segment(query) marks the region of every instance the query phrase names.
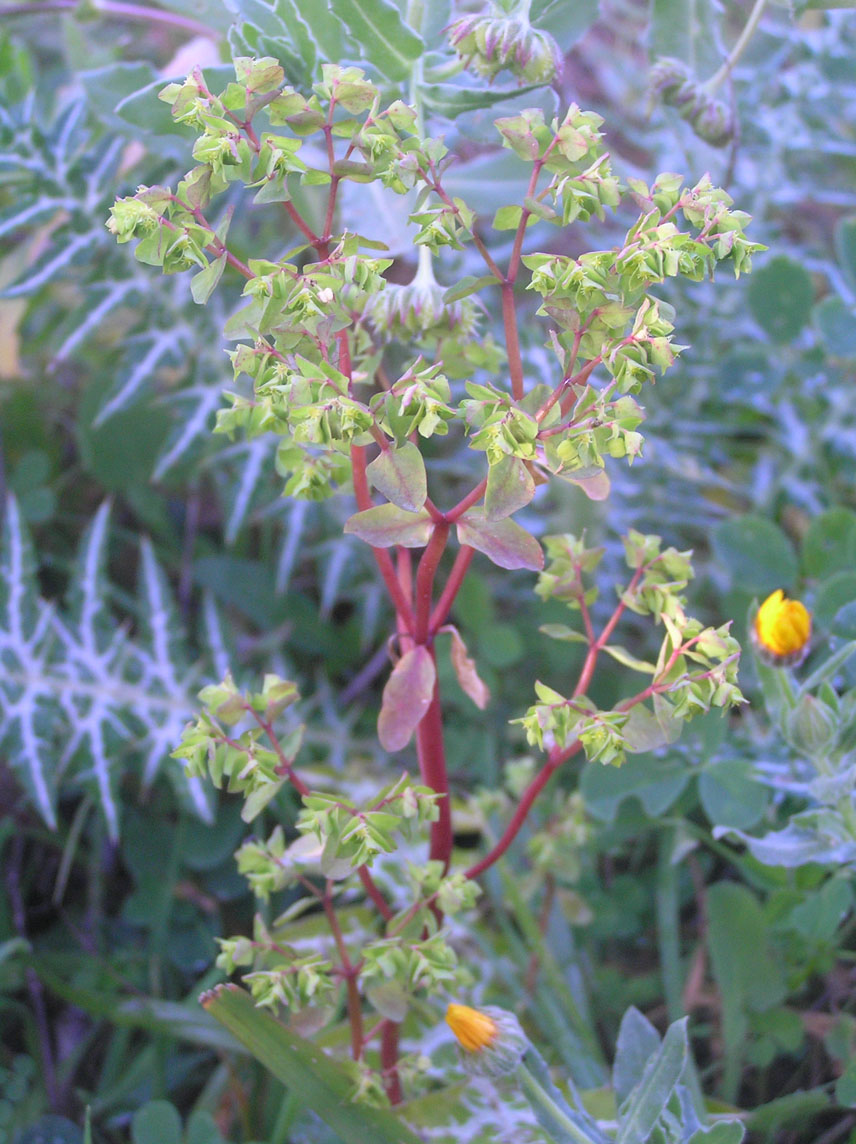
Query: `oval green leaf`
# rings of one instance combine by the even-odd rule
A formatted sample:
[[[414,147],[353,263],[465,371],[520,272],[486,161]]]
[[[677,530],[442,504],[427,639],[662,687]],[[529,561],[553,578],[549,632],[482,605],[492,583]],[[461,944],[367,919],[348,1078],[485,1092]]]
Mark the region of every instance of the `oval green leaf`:
[[[425,547],[431,535],[432,523],[427,512],[409,512],[393,504],[385,504],[355,514],[348,519],[344,526],[344,533],[355,535],[374,547],[382,548],[398,545],[409,548]]]
[[[524,569],[539,571],[543,568],[544,560],[543,552],[537,540],[514,521],[507,519],[496,521],[487,521],[482,510],[469,510],[457,523],[457,535],[460,543],[474,548],[486,555],[494,564],[507,570]]]
[[[418,511],[424,506],[427,495],[427,479],[423,458],[416,445],[408,441],[398,448],[391,448],[383,451],[367,467],[367,474],[373,485],[396,506],[407,511]]]

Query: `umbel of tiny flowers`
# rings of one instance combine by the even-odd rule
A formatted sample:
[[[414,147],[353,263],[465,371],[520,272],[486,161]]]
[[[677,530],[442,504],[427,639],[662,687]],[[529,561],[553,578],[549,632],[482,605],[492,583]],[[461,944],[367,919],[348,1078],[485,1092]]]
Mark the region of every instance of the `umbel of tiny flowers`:
[[[447,1009],[446,1020],[456,1038],[461,1050],[461,1059],[468,1072],[496,1077],[515,1071],[530,1045],[515,1016],[502,1008],[487,1006],[479,1010],[462,1004],[451,1003]]]
[[[787,598],[782,589],[777,589],[766,598],[759,608],[753,623],[752,638],[760,657],[771,666],[793,666],[799,664],[807,655],[811,634],[811,615],[800,601]]]
[[[551,83],[561,71],[562,57],[556,42],[549,33],[532,27],[529,21],[530,0],[519,0],[510,8],[493,1],[485,12],[463,16],[449,25],[449,42],[465,63],[480,75],[491,80],[503,69],[511,70],[521,81],[529,83]]]
[[[377,296],[371,306],[370,315],[375,328],[401,338],[431,334],[455,333],[463,338],[468,338],[475,330],[478,316],[472,300],[468,298],[449,303],[444,300],[445,288],[438,283],[434,275],[431,251],[425,246],[420,246],[418,267],[414,278],[406,285],[390,283]]]

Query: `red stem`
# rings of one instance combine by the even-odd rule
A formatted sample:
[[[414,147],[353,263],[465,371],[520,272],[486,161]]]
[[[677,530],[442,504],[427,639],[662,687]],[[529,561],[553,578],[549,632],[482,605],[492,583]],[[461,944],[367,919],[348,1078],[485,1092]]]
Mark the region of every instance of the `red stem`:
[[[450,510],[443,516],[448,523],[453,523],[458,519],[474,504],[478,502],[485,493],[487,482],[486,476],[477,486]]]
[[[552,749],[544,766],[532,781],[524,793],[516,810],[502,836],[490,852],[466,871],[465,876],[470,879],[476,878],[499,859],[507,851],[522,827],[533,804],[559,766],[581,748],[581,742],[577,739],[571,746],[561,751]]]
[[[352,1055],[355,1061],[361,1059],[363,1048],[363,1028],[361,1000],[356,978],[357,972],[350,959],[336,912],[332,902],[332,882],[328,881],[322,900],[323,908],[338,951],[346,984],[347,1004],[351,1034]]]
[[[397,612],[409,632],[413,630],[414,620],[411,606],[401,590],[390,555],[386,549],[372,547],[372,551],[388,592]],[[361,512],[372,507],[372,501],[369,493],[366,472],[365,447],[351,445],[351,457],[355,495],[358,508]]]
[[[357,873],[368,895],[374,903],[384,920],[388,921],[394,916],[394,912],[390,907],[384,898],[373,879],[367,867],[365,865],[358,868]]]
[[[512,395],[515,400],[521,400],[524,395],[523,370],[518,334],[513,281],[507,280],[502,283],[501,291],[503,320],[510,376],[512,385]]]
[[[432,597],[435,575],[448,539],[449,525],[444,521],[434,523],[432,534],[420,560],[417,570],[415,594],[416,618],[414,636],[416,644],[425,644],[428,640]]]
[[[444,873],[448,868],[451,855],[453,840],[448,782],[443,735],[443,722],[438,683],[435,679],[432,701],[417,728],[417,752],[422,780],[434,791],[441,796],[438,800],[439,818],[431,824],[429,858],[444,862]],[[436,667],[436,658],[433,645],[429,650]]]
[[[312,246],[317,248],[321,241],[320,237],[315,234],[294,206],[290,201],[286,201],[283,205],[288,216]]]
[[[457,553],[451,570],[438,602],[431,615],[429,622],[429,632],[432,637],[445,622],[468,570],[475,551],[472,547],[463,544]]]
[[[398,1058],[399,1024],[386,1019],[383,1024],[381,1039],[381,1062],[386,1092],[391,1104],[395,1105],[401,1103],[403,1096],[400,1079],[397,1067]]]
[[[588,687],[594,672],[599,654],[609,639],[625,610],[626,605],[622,597],[597,639],[590,643],[578,681],[573,693],[574,697],[585,693]],[[633,594],[645,570],[646,565],[635,570],[626,592]]]

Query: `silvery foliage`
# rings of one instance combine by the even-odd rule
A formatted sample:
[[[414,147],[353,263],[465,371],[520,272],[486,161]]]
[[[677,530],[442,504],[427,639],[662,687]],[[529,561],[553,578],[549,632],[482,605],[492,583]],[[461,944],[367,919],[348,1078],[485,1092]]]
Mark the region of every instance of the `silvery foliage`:
[[[179,798],[201,817],[211,822],[213,810],[207,790],[198,780],[187,781],[179,765],[167,758],[194,710],[201,665],[191,663],[166,577],[147,538],[141,539],[138,581],[138,622],[134,631],[118,621],[110,605],[106,574],[109,502],[101,505],[81,540],[66,608],[60,609],[40,596],[32,544],[14,497],[6,501],[0,565],[0,749],[46,824],[56,828],[58,794],[87,790],[97,802],[113,839],[120,832],[119,783],[130,770],[148,787],[162,771],[174,782]],[[210,598],[203,608],[204,633],[214,671],[228,667],[219,617]]]
[[[14,187],[14,194],[0,202],[0,239],[8,245],[19,273],[3,288],[1,297],[31,299],[44,310],[45,292],[65,283],[74,287],[63,299],[61,311],[40,336],[50,352],[52,369],[77,359],[117,320],[123,329],[121,358],[91,426],[96,429],[141,400],[157,397],[169,407],[174,424],[153,464],[152,479],[162,480],[179,464],[217,450],[220,443],[209,432],[221,402],[226,361],[221,333],[225,315],[215,307],[203,308],[189,303],[184,282],[174,277],[154,284],[144,268],[117,253],[103,222],[117,193],[145,175],[169,178],[171,163],[154,155],[138,156],[126,173],[128,139],[112,130],[105,132],[82,94],[58,109],[45,105],[35,80],[31,91],[18,96],[26,76],[14,84],[11,67],[5,83],[0,84],[0,184]],[[255,456],[250,452],[232,457],[230,469],[239,468],[239,488],[258,483],[261,473]],[[230,532],[233,536],[243,522],[230,504]],[[250,499],[245,491],[236,508],[247,510]]]

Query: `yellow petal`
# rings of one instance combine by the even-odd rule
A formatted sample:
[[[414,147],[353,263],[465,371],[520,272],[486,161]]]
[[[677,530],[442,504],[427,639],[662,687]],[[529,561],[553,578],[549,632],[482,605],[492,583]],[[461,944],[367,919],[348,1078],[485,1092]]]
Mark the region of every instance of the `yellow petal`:
[[[497,1024],[489,1015],[467,1006],[453,1003],[448,1006],[446,1020],[462,1048],[469,1052],[478,1052],[491,1044],[497,1034]]]

